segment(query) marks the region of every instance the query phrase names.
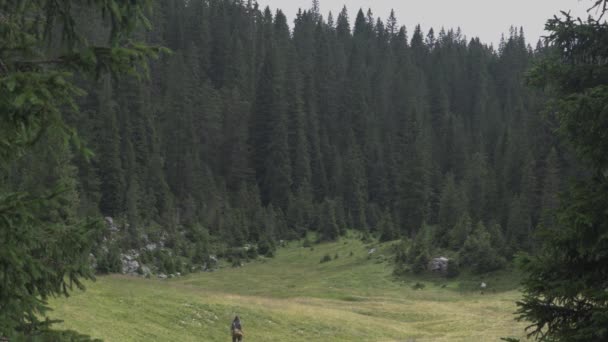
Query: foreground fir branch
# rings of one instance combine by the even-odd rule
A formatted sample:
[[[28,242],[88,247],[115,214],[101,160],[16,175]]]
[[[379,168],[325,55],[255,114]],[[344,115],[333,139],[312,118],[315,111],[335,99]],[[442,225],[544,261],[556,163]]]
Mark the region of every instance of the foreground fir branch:
[[[143,12],[148,5],[148,0],[80,0],[0,0],[0,337],[32,336],[42,333],[52,322],[44,319],[47,298],[68,294],[75,287],[83,289],[82,279],[93,279],[89,258],[90,249],[100,225],[96,221],[77,218],[68,208],[73,200],[70,196],[70,182],[59,180],[55,187],[36,193],[14,191],[7,181],[12,163],[27,155],[42,137],[52,136],[59,142],[56,148],[63,149],[69,141],[86,156],[92,155],[83,145],[74,130],[66,124],[65,113],[78,111],[75,98],[85,93],[74,84],[73,74],[95,78],[105,73],[138,75],[146,71],[146,60],[162,51],[128,39],[138,27],[150,26]],[[83,13],[90,14],[90,20],[103,20],[109,27],[105,42],[94,44],[88,41],[77,22]]]
[[[587,170],[587,175],[576,181],[564,196],[556,224],[546,227],[543,237],[544,247],[536,257],[522,257],[523,268],[528,275],[524,283],[524,298],[518,303],[520,320],[530,321],[529,335],[543,341],[604,341],[608,339],[608,157],[608,137],[605,132],[608,125],[608,65],[605,57],[608,50],[608,24],[601,19],[606,12],[606,1],[596,1],[591,11],[599,9],[599,18],[585,21],[574,19],[567,13],[548,21],[547,28],[551,33],[549,40],[553,46],[553,52],[530,73],[532,82],[552,90],[557,98],[551,108],[556,111],[559,124],[558,131],[570,144]]]

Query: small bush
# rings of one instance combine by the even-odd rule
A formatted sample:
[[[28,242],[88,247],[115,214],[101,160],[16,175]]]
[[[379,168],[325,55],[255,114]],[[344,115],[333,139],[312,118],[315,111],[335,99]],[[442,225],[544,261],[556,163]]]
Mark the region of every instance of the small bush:
[[[256,247],[252,246],[247,251],[247,257],[250,259],[257,259],[258,255],[258,251]]]
[[[460,273],[460,268],[458,262],[454,260],[449,260],[448,264],[447,275],[446,273],[447,278],[453,278],[457,277]]]
[[[421,290],[425,288],[427,286],[423,283],[417,282],[412,286],[412,289],[417,290]]]
[[[259,242],[258,247],[258,253],[267,257],[274,257],[274,254],[275,248],[274,244],[267,240],[263,240]]]
[[[334,261],[335,260],[339,258],[339,254],[336,253],[334,257]]]
[[[324,263],[328,262],[332,260],[331,256],[329,254],[325,254],[327,255],[324,255],[322,259],[321,258],[320,263]]]

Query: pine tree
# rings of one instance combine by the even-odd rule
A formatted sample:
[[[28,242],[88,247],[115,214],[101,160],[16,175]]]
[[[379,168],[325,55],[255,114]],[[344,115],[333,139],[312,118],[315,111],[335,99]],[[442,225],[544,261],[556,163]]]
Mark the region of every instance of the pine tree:
[[[123,213],[124,207],[124,194],[125,182],[123,169],[120,154],[120,138],[118,124],[116,117],[116,105],[112,100],[112,95],[111,84],[109,78],[105,78],[102,83],[102,88],[98,99],[99,107],[99,114],[103,117],[102,124],[97,141],[99,144],[98,151],[97,168],[100,174],[101,186],[101,192],[100,209],[102,214],[110,216],[117,216]]]
[[[380,241],[384,242],[393,240],[397,239],[397,233],[393,223],[392,216],[388,210],[385,210],[378,225],[378,230],[380,233]]]
[[[541,205],[541,218],[540,223],[542,226],[547,228],[554,227],[556,223],[555,217],[556,211],[559,207],[559,197],[558,199],[560,188],[559,167],[556,149],[552,148],[548,156],[545,164],[545,175],[543,179],[543,185]]]
[[[546,228],[542,252],[533,257],[523,257],[521,263],[527,276],[524,281],[524,298],[518,302],[520,319],[530,322],[529,335],[543,340],[586,341],[608,339],[608,323],[606,293],[607,258],[606,237],[608,233],[608,222],[606,218],[608,203],[608,159],[605,152],[608,148],[605,130],[608,120],[604,110],[608,96],[604,79],[592,76],[606,67],[606,61],[596,53],[597,49],[605,49],[608,26],[605,21],[591,17],[586,21],[579,21],[566,12],[551,19],[547,23],[552,50],[539,66],[534,69],[530,77],[532,83],[541,86],[552,86],[555,91],[557,119],[561,136],[571,144],[587,170],[589,175],[579,178],[564,198],[554,225]],[[601,0],[593,2],[603,15],[606,9],[606,1]]]
[[[407,259],[411,261],[412,265],[412,271],[416,274],[422,273],[427,270],[429,261],[430,261],[429,231],[428,227],[425,226],[418,232],[413,242],[408,251]]]
[[[456,185],[454,179],[454,175],[448,174],[445,179],[445,184],[441,195],[439,207],[439,226],[437,230],[437,239],[442,245],[446,246],[448,242],[448,234],[453,228],[457,222],[457,221],[465,211],[462,205],[462,198]]]
[[[532,225],[528,210],[524,207],[520,196],[516,196],[511,200],[508,213],[507,230],[508,233],[507,238],[512,250],[523,249],[530,250],[533,241],[532,238]]]
[[[455,250],[459,250],[463,245],[473,230],[473,223],[470,216],[465,212],[459,219],[455,226],[450,230],[449,235],[449,246]]]
[[[491,244],[491,237],[487,230],[482,222],[479,222],[473,231],[468,237],[459,253],[460,257],[461,265],[471,268],[476,273],[484,273],[496,270],[501,268],[505,265],[505,260],[497,254],[496,250]]]
[[[10,1],[0,4],[0,12],[12,14],[3,18],[0,24],[4,29],[0,29],[0,40],[12,49],[0,49],[0,113],[0,136],[4,137],[0,149],[0,179],[4,179],[7,167],[21,156],[26,155],[45,132],[54,132],[61,142],[57,146],[65,151],[67,142],[72,141],[79,152],[86,151],[74,131],[66,123],[66,113],[77,107],[75,97],[84,94],[71,80],[68,70],[81,70],[83,76],[97,76],[101,73],[136,74],[138,65],[157,51],[141,45],[136,49],[123,47],[124,41],[137,25],[142,23],[143,17],[130,15],[142,11],[143,2],[139,1],[119,4],[115,1],[91,2],[85,7],[94,10],[95,20],[102,12],[113,27],[104,46],[93,46],[78,34],[71,2],[30,1],[25,3]],[[0,239],[3,249],[0,259],[2,268],[0,291],[0,335],[19,340],[32,339],[51,323],[43,320],[47,310],[46,300],[50,297],[65,295],[74,287],[83,288],[82,279],[93,278],[89,263],[89,254],[97,226],[95,222],[77,222],[68,215],[76,200],[71,194],[74,188],[67,162],[59,174],[57,189],[47,188],[44,195],[21,192],[2,191],[0,197]],[[56,38],[63,44],[54,51],[49,51],[51,38]],[[46,17],[44,24],[22,19],[27,17]],[[23,53],[13,54],[13,48]]]
[[[321,224],[320,231],[320,241],[334,241],[338,239],[340,232],[339,228],[336,221],[335,208],[335,202],[329,200],[325,200],[322,205],[320,217]]]

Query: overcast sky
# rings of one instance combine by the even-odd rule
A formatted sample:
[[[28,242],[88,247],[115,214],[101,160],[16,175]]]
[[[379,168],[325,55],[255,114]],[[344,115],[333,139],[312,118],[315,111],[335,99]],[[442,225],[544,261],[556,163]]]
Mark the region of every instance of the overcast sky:
[[[410,34],[416,24],[421,24],[425,33],[431,27],[438,29],[442,27],[460,27],[465,35],[469,38],[477,35],[483,42],[497,44],[500,39],[501,33],[507,33],[511,25],[523,26],[527,40],[535,44],[538,38],[544,34],[544,25],[547,19],[563,10],[572,10],[573,14],[586,17],[585,11],[591,3],[589,0],[441,0],[321,0],[321,11],[326,19],[328,11],[332,11],[335,18],[343,5],[347,6],[352,24],[359,8],[363,8],[365,12],[371,7],[375,17],[387,18],[393,7],[400,25],[406,25]],[[280,8],[288,16],[291,27],[298,8],[309,8],[313,0],[257,0],[261,7],[270,6],[274,10]]]

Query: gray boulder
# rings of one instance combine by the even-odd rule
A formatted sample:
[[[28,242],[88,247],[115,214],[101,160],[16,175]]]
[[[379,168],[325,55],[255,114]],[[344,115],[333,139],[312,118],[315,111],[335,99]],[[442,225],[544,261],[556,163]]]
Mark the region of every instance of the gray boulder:
[[[121,254],[121,273],[130,275],[134,275],[138,274],[138,271],[140,267],[140,263],[137,260],[140,254],[135,251],[130,251],[125,254]]]
[[[151,251],[155,251],[158,247],[156,243],[150,243],[145,246],[145,248],[146,250]]]
[[[118,232],[119,230],[118,226],[117,226],[112,217],[105,217],[105,221],[108,227],[108,230],[111,232]]]
[[[439,257],[437,258],[433,258],[429,263],[428,267],[429,271],[433,272],[437,272],[443,274],[447,274],[448,269],[449,265],[449,259],[445,257]]]

